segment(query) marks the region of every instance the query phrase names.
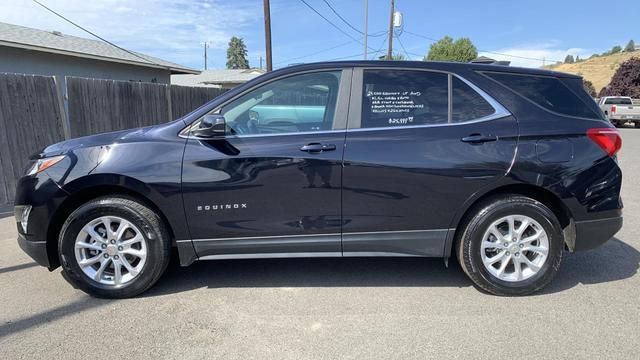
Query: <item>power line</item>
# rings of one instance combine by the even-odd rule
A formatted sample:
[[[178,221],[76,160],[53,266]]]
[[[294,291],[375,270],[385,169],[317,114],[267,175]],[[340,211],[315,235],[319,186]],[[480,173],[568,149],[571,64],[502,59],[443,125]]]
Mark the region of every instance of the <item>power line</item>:
[[[338,48],[356,42],[355,40],[352,40],[347,42],[343,43],[327,48],[311,53],[304,55],[292,58],[286,60],[280,61],[274,65],[280,65],[285,63],[289,63],[292,61],[298,60],[319,54]],[[377,54],[382,50],[380,49],[376,50],[378,51],[373,52],[373,54]],[[386,38],[385,36],[382,47],[386,42]],[[370,46],[368,48],[373,50]],[[327,61],[331,61],[329,60],[324,60]]]
[[[362,35],[364,35],[364,33],[358,29],[356,28],[340,15],[327,0],[323,0],[324,2],[339,19],[352,29]]]
[[[312,56],[332,50],[355,42],[356,41],[353,40],[321,50],[308,54],[292,58],[282,61],[278,62],[277,64],[289,63],[289,62],[305,58]]]
[[[363,44],[362,41],[354,37],[335,24],[319,12],[306,1],[304,0],[299,0],[303,3],[310,9],[333,27],[354,41],[358,42],[359,44]],[[369,49],[374,50],[373,48],[368,47]]]
[[[325,60],[328,61],[334,61],[347,59],[356,57],[360,57],[364,55],[364,53],[361,53],[357,54],[346,56]]]
[[[496,52],[483,50],[478,51],[492,54],[505,56],[510,57],[523,59],[540,61],[542,62],[549,61],[562,62],[562,61],[550,59],[543,59],[527,57],[509,54]]]
[[[304,0],[299,0],[303,3],[310,9],[323,19],[333,27],[342,33],[350,38],[355,41],[356,41],[360,42],[350,34],[345,31],[341,28],[336,25],[331,21],[319,12],[313,7],[310,5]]]
[[[387,37],[384,37],[383,41],[379,49],[373,53],[374,58],[375,60],[375,56],[382,52],[387,40]]]
[[[128,53],[132,55],[149,63],[166,68],[169,68],[156,63],[133,52],[123,48],[113,43],[90,31],[81,26],[48,7],[37,0],[31,0],[45,9],[59,17],[78,28],[85,32],[89,33],[91,35],[112,46]]]
[[[401,47],[408,59],[410,58],[409,51],[408,53],[402,42],[399,35],[396,35],[396,38]]]
[[[504,56],[515,58],[530,60],[541,61],[539,62],[551,61],[562,62],[558,60],[548,59],[544,59],[515,55],[484,50],[479,49],[478,51],[481,52],[487,53]],[[436,39],[426,36],[408,31],[405,30],[405,32],[414,36],[426,39],[435,42],[439,41],[440,40]]]

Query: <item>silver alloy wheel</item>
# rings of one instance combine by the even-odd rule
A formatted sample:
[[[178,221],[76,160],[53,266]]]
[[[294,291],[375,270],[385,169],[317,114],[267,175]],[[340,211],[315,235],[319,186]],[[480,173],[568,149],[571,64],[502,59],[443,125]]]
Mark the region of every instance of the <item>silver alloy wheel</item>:
[[[138,276],[146,263],[147,253],[146,241],[139,229],[129,221],[117,216],[104,216],[95,219],[86,224],[77,235],[75,243],[75,259],[85,275],[102,284],[109,285],[120,285],[128,283]]]
[[[490,225],[483,236],[481,246],[481,256],[483,264],[490,273],[501,280],[509,282],[516,282],[525,280],[537,274],[547,260],[549,249],[549,241],[547,233],[537,221],[530,217],[523,215],[511,215],[499,219]]]

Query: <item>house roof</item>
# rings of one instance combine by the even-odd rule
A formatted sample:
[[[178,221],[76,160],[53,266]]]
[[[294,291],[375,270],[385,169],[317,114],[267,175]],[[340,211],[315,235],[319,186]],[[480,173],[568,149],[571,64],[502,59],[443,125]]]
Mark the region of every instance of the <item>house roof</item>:
[[[214,70],[204,70],[198,75],[173,75],[171,78],[171,83],[176,85],[191,86],[217,86],[225,84],[238,84],[246,82],[256,77],[265,73],[265,71],[261,69],[218,69]]]
[[[157,58],[131,51],[126,51],[105,42],[68,35],[55,31],[47,31],[10,24],[0,22],[0,46],[4,46],[32,50],[111,62],[122,63],[139,66],[166,69],[173,74],[198,74],[199,71]]]

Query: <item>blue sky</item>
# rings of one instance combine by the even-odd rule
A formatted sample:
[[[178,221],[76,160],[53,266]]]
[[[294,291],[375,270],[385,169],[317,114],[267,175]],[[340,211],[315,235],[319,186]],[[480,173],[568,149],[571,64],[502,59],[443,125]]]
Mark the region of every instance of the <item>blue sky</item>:
[[[617,44],[624,46],[630,38],[640,43],[640,5],[637,0],[618,0],[609,8],[606,2],[586,0],[529,1],[523,0],[445,1],[396,0],[396,9],[404,15],[404,29],[394,41],[394,53],[408,53],[410,58],[419,59],[427,52],[432,39],[448,35],[455,37],[469,37],[484,54],[493,58],[511,60],[514,65],[539,67],[543,58],[550,62],[563,59],[567,53],[584,57],[607,50]],[[45,4],[103,37],[123,47],[199,69],[203,68],[202,41],[210,42],[209,68],[225,67],[227,41],[234,35],[244,38],[248,48],[250,65],[259,66],[259,56],[264,56],[262,0],[238,0],[226,1],[204,0],[137,0],[40,0]],[[279,67],[292,63],[320,61],[340,58],[363,59],[363,45],[357,42],[363,36],[351,29],[336,16],[322,0],[304,0],[350,36],[338,31],[299,0],[271,0],[274,66]],[[86,37],[91,37],[44,10],[29,0],[0,0],[0,21]],[[364,22],[364,0],[326,0],[354,27],[362,30]],[[369,0],[369,34],[382,34],[388,26],[389,0]],[[369,45],[373,50],[386,49],[385,36],[369,37]]]

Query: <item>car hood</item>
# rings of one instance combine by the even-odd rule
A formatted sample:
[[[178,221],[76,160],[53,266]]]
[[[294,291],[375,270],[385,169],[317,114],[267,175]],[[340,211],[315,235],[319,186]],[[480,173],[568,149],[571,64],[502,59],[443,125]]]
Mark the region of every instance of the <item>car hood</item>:
[[[67,153],[76,149],[108,145],[118,143],[130,141],[130,139],[138,138],[145,135],[149,131],[155,127],[153,125],[148,127],[131,129],[105,133],[81,137],[60,142],[54,144],[46,147],[32,155],[30,159],[36,159],[66,154]]]

